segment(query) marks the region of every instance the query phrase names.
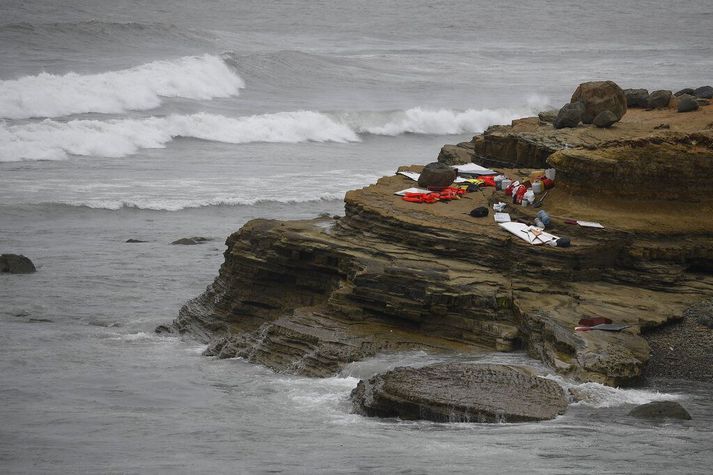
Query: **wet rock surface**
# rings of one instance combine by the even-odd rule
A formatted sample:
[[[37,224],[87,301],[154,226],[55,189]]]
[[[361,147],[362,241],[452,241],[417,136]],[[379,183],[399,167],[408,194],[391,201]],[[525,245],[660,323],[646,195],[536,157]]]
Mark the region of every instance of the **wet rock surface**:
[[[0,273],[21,274],[26,274],[36,272],[36,269],[31,260],[23,255],[9,254],[2,254],[0,257]]]
[[[643,419],[671,419],[690,420],[691,416],[687,410],[676,401],[655,401],[653,402],[641,405],[633,409],[629,414],[630,416]]]
[[[188,238],[182,238],[175,241],[171,242],[172,245],[195,245],[205,243],[205,242],[210,241],[210,239],[203,237],[190,237]]]
[[[443,422],[521,422],[547,420],[565,412],[567,404],[562,388],[553,381],[535,376],[526,368],[502,365],[455,363],[444,363],[418,368],[402,367],[360,382],[352,394],[354,410],[364,415],[382,417],[396,417],[408,420],[422,419]]]

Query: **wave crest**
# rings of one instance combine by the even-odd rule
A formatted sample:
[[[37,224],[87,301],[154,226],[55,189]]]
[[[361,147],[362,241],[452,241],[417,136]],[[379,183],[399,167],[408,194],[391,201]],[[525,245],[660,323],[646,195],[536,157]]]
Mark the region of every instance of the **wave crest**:
[[[219,57],[210,55],[194,57],[185,57],[172,61],[156,61],[128,69],[95,74],[83,75],[72,73],[57,75],[46,73],[9,80],[0,81],[0,117],[11,119],[24,119],[36,117],[58,117],[73,114],[94,112],[103,113],[120,113],[129,110],[148,110],[161,105],[161,97],[178,97],[203,100],[236,95],[245,85],[241,77]]]

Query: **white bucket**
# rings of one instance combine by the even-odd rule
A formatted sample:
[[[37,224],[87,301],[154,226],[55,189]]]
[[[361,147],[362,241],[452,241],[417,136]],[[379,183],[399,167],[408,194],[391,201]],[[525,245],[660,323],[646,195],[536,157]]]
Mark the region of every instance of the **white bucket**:
[[[556,169],[554,168],[550,168],[545,170],[545,177],[551,180],[555,180],[556,173]]]
[[[543,192],[544,187],[541,181],[534,181],[532,184],[532,190],[535,194],[539,194]]]

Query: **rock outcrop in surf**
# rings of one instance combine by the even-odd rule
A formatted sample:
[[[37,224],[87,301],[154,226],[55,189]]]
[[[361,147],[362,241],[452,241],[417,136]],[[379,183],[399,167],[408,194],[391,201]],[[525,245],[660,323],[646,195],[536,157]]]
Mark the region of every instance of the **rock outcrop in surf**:
[[[493,126],[467,144],[443,147],[440,156],[447,164],[469,158],[515,178],[529,175],[531,168],[555,167],[558,183],[543,204],[552,218],[552,232],[571,238],[571,248],[532,246],[506,233],[489,218],[472,218],[468,211],[506,199],[491,188],[448,203],[422,204],[405,202],[393,193],[415,184],[400,174],[381,178],[377,183],[345,194],[345,217],[297,221],[254,220],[229,237],[220,274],[206,292],[183,307],[176,322],[159,330],[193,334],[210,344],[207,354],[223,357],[241,356],[280,371],[320,376],[336,373],[344,364],[381,351],[413,349],[473,351],[487,348],[504,352],[523,348],[558,372],[578,380],[620,385],[637,382],[650,355],[650,348],[640,332],[680,318],[687,307],[713,293],[713,220],[713,186],[708,178],[713,171],[713,105],[683,115],[672,109],[652,110],[632,109],[611,129],[585,125],[560,130],[536,117],[515,120],[510,126]],[[629,326],[621,332],[574,331],[582,317],[604,317]],[[538,210],[517,206],[510,212],[513,219],[532,220]],[[603,230],[567,225],[570,218],[602,222]]]

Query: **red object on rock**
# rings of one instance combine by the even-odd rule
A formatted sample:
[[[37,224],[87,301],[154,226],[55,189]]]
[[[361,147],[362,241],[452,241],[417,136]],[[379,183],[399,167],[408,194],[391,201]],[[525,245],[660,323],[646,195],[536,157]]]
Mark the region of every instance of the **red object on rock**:
[[[541,177],[540,180],[542,183],[545,189],[550,189],[554,187],[555,185],[555,181],[545,177]]]

